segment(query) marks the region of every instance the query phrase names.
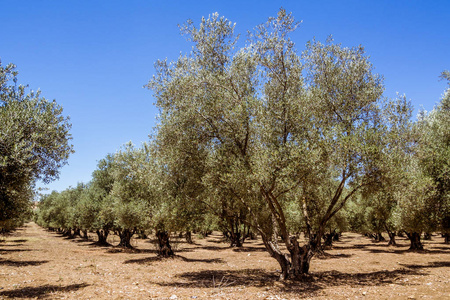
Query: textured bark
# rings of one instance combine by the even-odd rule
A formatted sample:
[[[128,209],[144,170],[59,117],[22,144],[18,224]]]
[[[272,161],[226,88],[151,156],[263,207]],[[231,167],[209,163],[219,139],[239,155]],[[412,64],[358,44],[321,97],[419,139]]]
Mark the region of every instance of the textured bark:
[[[385,224],[385,228],[388,234],[389,238],[388,246],[396,246],[395,233],[391,231],[390,230],[388,226],[386,225]]]
[[[170,257],[174,255],[174,253],[170,246],[169,235],[167,231],[157,230],[156,232],[156,236],[158,239],[158,255],[164,257]]]
[[[118,246],[126,248],[133,248],[133,247],[130,242],[131,242],[131,237],[133,236],[134,232],[134,230],[132,231],[128,229],[123,229],[125,230],[119,231],[120,242]]]
[[[75,228],[73,232],[73,235],[74,237],[79,236],[81,237],[81,230],[79,228]]]
[[[314,249],[313,244],[317,242],[307,244],[301,247],[300,246],[295,236],[291,237],[288,242],[288,249],[290,256],[281,252],[276,241],[270,241],[262,234],[264,244],[267,250],[272,257],[276,259],[279,264],[281,269],[280,280],[285,280],[289,278],[296,279],[301,279],[309,273],[310,263],[311,260],[314,255]]]
[[[190,244],[193,244],[192,235],[191,231],[186,231],[185,236],[186,242]]]
[[[103,245],[109,245],[108,241],[107,243],[107,238],[109,234],[109,231],[105,230],[97,230],[96,233],[98,237],[98,244]]]
[[[294,236],[289,239],[290,244],[289,251],[291,255],[291,268],[290,273],[293,278],[298,279],[309,273],[310,262],[314,254],[310,244],[305,245],[302,247],[300,247],[296,237]]]
[[[407,233],[409,232],[406,233],[411,242],[409,250],[423,250],[423,245],[421,242],[420,237],[420,233],[415,232],[411,233]]]
[[[383,236],[381,232],[377,232],[375,235],[375,241],[377,242],[381,242],[386,241],[386,240]]]
[[[332,244],[335,239],[336,234],[335,230],[332,232],[324,234],[322,238],[323,238],[324,242],[324,247],[329,248],[333,247],[332,246]]]

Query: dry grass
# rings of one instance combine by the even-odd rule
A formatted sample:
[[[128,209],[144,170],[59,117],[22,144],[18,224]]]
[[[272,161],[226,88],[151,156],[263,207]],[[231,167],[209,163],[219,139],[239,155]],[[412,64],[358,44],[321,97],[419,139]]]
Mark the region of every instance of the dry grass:
[[[133,240],[138,251],[121,251],[117,248],[96,246],[93,239],[89,241],[78,239],[69,240],[55,233],[44,230],[31,222],[0,242],[0,299],[16,298],[21,299],[223,299],[348,299],[364,298],[373,299],[402,299],[423,298],[450,299],[450,246],[443,244],[443,239],[435,235],[431,241],[424,241],[426,250],[422,252],[409,252],[407,240],[398,239],[400,247],[387,247],[385,243],[372,243],[369,239],[357,234],[345,234],[325,256],[312,259],[310,278],[306,282],[278,281],[278,264],[265,251],[261,241],[249,241],[240,249],[233,249],[222,243],[219,235],[213,235],[203,239],[194,239],[195,244],[191,245],[177,239],[177,257],[166,259],[157,258],[154,246],[149,240]],[[116,236],[111,241],[119,242]]]

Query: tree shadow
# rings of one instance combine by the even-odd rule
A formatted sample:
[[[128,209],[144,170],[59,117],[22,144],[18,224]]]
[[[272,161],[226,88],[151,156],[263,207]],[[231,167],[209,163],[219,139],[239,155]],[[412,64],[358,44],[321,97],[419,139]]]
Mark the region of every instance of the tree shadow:
[[[358,245],[346,246],[348,245],[343,246],[335,245],[332,246],[332,249],[337,250],[348,250],[363,249],[367,247],[369,245],[367,244],[356,244]]]
[[[330,259],[343,258],[348,258],[354,255],[352,254],[342,254],[344,253],[332,254],[327,252],[323,252],[322,254],[314,256],[316,258],[322,260]]]
[[[26,239],[14,239],[16,240],[11,240],[8,242],[19,243],[23,243],[29,241]]]
[[[29,287],[17,288],[13,290],[3,291],[0,292],[0,296],[3,296],[13,298],[37,298],[41,299],[45,298],[50,297],[52,293],[59,292],[68,292],[77,290],[89,286],[89,284],[84,283],[80,284],[74,284],[65,286],[49,285],[49,284],[37,287]]]
[[[196,248],[204,250],[215,251],[221,251],[226,250],[231,248],[229,246],[225,247],[211,246],[200,246],[198,247],[194,247]]]
[[[265,247],[247,247],[241,246],[243,247],[239,247],[233,248],[234,253],[235,252],[263,252],[267,251]]]
[[[27,249],[0,249],[0,253],[18,252],[24,252],[31,251],[33,250]],[[3,248],[3,245],[2,246]]]
[[[96,241],[97,242],[93,241],[95,242],[90,241],[91,243],[84,246],[86,246],[94,248],[100,248],[104,247],[105,248],[109,248],[114,247],[114,246],[108,243],[103,243]]]
[[[432,249],[429,250],[434,250],[434,249],[438,250],[442,250],[448,252],[446,253],[450,253],[450,247],[440,246],[432,246]]]
[[[219,238],[213,239],[209,238],[205,240],[209,243],[224,244],[230,243],[224,238]]]
[[[127,248],[120,246],[110,246],[112,247],[105,252],[113,254],[118,253],[137,254],[147,253],[148,254],[154,254],[158,253],[157,250],[153,249],[145,249],[131,248]]]
[[[268,281],[276,281],[278,277],[277,273],[267,271],[262,269],[245,269],[241,270],[206,270],[195,272],[186,272],[174,277],[182,280],[177,282],[176,280],[169,282],[155,283],[161,286],[196,288],[226,287],[247,286],[258,286],[256,287],[266,286]]]
[[[172,260],[177,259],[181,260],[185,262],[209,263],[221,263],[225,262],[220,258],[206,259],[197,259],[187,258],[183,256],[179,255],[175,255],[172,257],[165,257],[159,256],[149,257],[138,259],[127,260],[123,263],[128,264],[132,263],[141,264],[150,264],[154,262],[161,261],[168,261]]]
[[[43,264],[48,262],[50,262],[46,260],[38,261],[17,261],[5,259],[0,259],[0,265],[11,266],[15,267],[30,266],[35,266]]]
[[[279,289],[284,292],[294,294],[298,297],[305,296],[311,297],[319,290],[335,286],[380,286],[392,284],[405,285],[411,283],[404,283],[400,280],[408,276],[419,275],[427,275],[419,270],[429,267],[445,267],[449,264],[437,262],[426,266],[412,266],[412,268],[401,268],[390,271],[386,270],[366,273],[347,273],[336,271],[317,272],[304,277],[303,280],[292,280],[278,281],[279,276],[279,272],[271,272],[261,269],[227,270],[207,270],[195,272],[188,272],[178,275],[170,282],[155,282],[155,284],[162,286],[191,288],[232,287],[261,287],[268,286],[274,289]]]
[[[368,251],[372,253],[386,253],[395,254],[416,253],[421,253],[425,255],[428,254],[450,254],[450,250],[439,250],[429,249],[419,250],[401,249],[397,249],[388,248],[384,249],[365,249],[365,251]]]
[[[3,247],[19,247],[25,245],[23,244],[1,244],[0,246]],[[0,250],[1,252],[1,248]]]
[[[433,268],[450,267],[450,261],[437,261],[433,262],[429,262],[427,265],[423,265],[411,264],[413,265],[405,264],[399,264],[402,266],[411,269],[420,269]]]
[[[89,239],[79,238],[77,239],[75,239],[71,242],[77,243],[81,243],[79,244],[86,243],[92,243],[93,241]]]

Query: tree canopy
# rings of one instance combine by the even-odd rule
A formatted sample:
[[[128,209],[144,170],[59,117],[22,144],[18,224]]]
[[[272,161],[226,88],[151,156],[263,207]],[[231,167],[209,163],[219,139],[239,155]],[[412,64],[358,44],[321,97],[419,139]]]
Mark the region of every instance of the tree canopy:
[[[27,91],[27,86],[17,84],[17,72],[14,65],[10,64],[3,67],[0,62],[0,213],[0,227],[6,226],[21,218],[30,208],[30,202],[33,196],[33,188],[37,180],[47,183],[58,178],[59,170],[66,163],[69,156],[73,151],[72,145],[69,143],[71,136],[69,132],[71,125],[68,118],[63,116],[61,107],[54,101],[50,101],[40,96],[40,92]]]

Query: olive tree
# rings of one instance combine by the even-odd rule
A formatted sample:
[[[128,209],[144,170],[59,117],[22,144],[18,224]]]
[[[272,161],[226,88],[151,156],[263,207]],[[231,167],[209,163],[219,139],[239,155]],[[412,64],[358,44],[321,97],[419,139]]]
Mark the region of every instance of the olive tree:
[[[431,232],[435,230],[440,230],[445,237],[446,244],[450,242],[450,88],[447,88],[444,92],[442,99],[436,107],[429,113],[422,112],[417,125],[419,139],[419,149],[417,154],[421,171],[425,176],[430,178],[434,185],[434,193],[427,203],[427,210],[429,214],[427,218],[427,223],[429,227],[427,232]],[[441,77],[447,80],[450,87],[450,73],[444,70]]]
[[[372,72],[372,67],[362,47],[344,48],[329,41],[325,44],[315,41],[308,43],[303,55],[299,55],[288,35],[299,26],[290,14],[281,9],[277,17],[256,28],[245,47],[237,48],[238,37],[234,36],[234,24],[214,13],[207,19],[203,18],[198,29],[190,20],[181,29],[194,44],[192,52],[174,62],[159,61],[155,64],[157,73],[147,86],[154,90],[162,120],[159,130],[165,130],[166,126],[175,126],[191,140],[193,147],[206,152],[204,172],[197,174],[196,180],[202,183],[207,195],[215,191],[220,195],[232,195],[246,210],[249,216],[245,222],[261,235],[267,251],[279,262],[282,270],[281,278],[298,277],[308,273],[310,260],[319,247],[327,224],[345,204],[361,190],[375,183],[378,176],[377,158],[383,146],[380,106],[383,89],[381,77]],[[301,246],[295,233],[288,225],[286,213],[301,211],[308,239],[305,245]],[[280,237],[290,256],[277,245]],[[186,143],[176,144],[172,146],[182,150]],[[200,202],[206,194],[198,194],[196,198]]]
[[[113,229],[120,238],[119,246],[128,248],[132,248],[130,241],[132,236],[140,230],[148,229],[151,218],[151,210],[148,200],[152,192],[146,184],[141,179],[140,173],[142,173],[144,165],[148,157],[143,148],[135,148],[131,143],[126,145],[114,155],[112,167],[112,175],[113,181],[112,188],[110,192],[112,213],[114,217],[114,224]]]
[[[18,219],[31,210],[31,201],[34,195],[33,189],[37,180],[47,183],[57,178],[61,167],[66,164],[69,155],[73,152],[72,147],[69,143],[71,136],[69,132],[71,126],[68,119],[62,115],[62,108],[54,101],[50,101],[40,96],[40,92],[27,91],[27,86],[17,85],[17,72],[14,65],[10,64],[3,67],[0,61],[0,228]]]

